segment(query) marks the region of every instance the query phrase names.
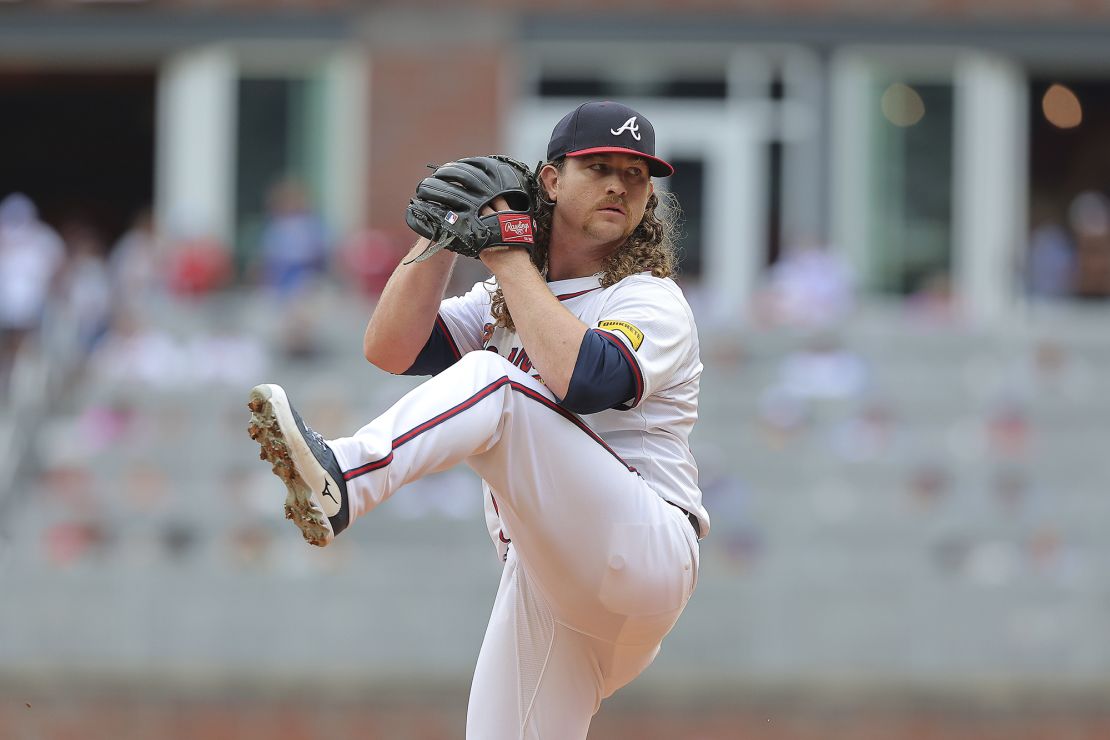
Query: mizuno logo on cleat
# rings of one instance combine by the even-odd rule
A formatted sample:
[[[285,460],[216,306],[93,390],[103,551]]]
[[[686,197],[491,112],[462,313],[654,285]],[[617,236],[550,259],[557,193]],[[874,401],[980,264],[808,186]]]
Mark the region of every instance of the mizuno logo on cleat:
[[[325,486],[323,491],[321,495],[330,498],[338,505],[341,504],[330,491],[330,481],[325,481]]]

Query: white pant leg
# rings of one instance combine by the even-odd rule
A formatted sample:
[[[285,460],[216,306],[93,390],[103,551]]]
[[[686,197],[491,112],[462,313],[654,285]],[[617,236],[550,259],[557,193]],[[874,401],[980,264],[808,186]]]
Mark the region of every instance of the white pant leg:
[[[603,698],[633,678],[649,664],[692,592],[698,556],[695,536],[683,513],[661,499],[578,421],[555,404],[546,388],[496,354],[478,351],[467,354],[455,365],[418,387],[352,437],[330,441],[347,480],[351,520],[382,502],[407,482],[465,461],[488,483],[496,495],[505,529],[530,589],[549,608],[553,623],[592,640],[590,650],[599,671],[599,690]],[[484,670],[476,674],[476,691],[484,691]],[[504,649],[491,645],[492,654],[504,654]],[[542,691],[538,709],[547,711]]]
[[[468,706],[467,739],[486,740],[584,739],[603,699],[632,679],[651,663],[659,649],[658,645],[620,645],[584,635],[557,621],[545,599],[533,588],[519,558],[510,550],[476,667]]]
[[[598,641],[575,632],[556,622],[545,600],[531,588],[515,554],[510,552],[477,663],[468,707],[466,737],[472,740],[513,740],[555,738],[562,740],[585,739],[592,717],[600,706],[602,679],[594,646]]]

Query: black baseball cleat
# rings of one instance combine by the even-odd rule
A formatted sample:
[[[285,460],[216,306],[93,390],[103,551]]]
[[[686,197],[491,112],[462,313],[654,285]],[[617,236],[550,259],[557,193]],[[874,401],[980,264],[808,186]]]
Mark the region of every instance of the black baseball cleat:
[[[283,388],[274,384],[261,384],[251,390],[248,406],[252,413],[248,432],[261,446],[260,458],[271,463],[273,473],[283,480],[288,490],[285,506],[285,516],[297,525],[307,542],[323,548],[350,523],[346,484],[342,472],[333,452],[322,437],[305,423],[290,403]]]

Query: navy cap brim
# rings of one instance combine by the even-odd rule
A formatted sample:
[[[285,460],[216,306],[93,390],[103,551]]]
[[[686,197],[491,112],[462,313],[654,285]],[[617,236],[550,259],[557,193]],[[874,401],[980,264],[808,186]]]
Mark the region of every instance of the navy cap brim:
[[[614,153],[627,154],[641,158],[647,161],[649,174],[654,177],[667,177],[673,175],[674,167],[669,163],[659,158],[631,148],[610,146],[593,147],[566,153],[565,156],[572,157],[583,156],[591,154]]]

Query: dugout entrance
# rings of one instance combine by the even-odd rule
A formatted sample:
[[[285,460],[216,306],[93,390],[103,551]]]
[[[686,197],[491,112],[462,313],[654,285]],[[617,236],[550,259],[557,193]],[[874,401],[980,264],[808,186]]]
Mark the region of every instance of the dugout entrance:
[[[0,198],[14,191],[29,195],[45,220],[64,231],[71,226],[90,229],[108,247],[124,232],[137,212],[150,206],[153,201],[156,74],[154,70],[102,69],[97,70],[0,68],[0,95],[4,113],[0,118]]]
[[[1030,234],[1028,248],[1022,259],[1026,293],[1038,298],[1091,300],[1110,298],[1110,197],[1110,147],[1105,134],[1110,126],[1110,80],[1104,76],[1052,75],[1041,73],[1031,77],[1029,101],[1030,213]]]

